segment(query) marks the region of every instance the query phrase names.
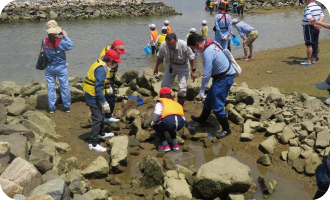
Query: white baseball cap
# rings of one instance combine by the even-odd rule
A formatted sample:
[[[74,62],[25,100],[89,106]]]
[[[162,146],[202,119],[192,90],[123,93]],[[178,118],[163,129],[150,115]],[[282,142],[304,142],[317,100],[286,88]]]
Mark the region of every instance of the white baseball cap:
[[[237,23],[238,21],[236,18],[234,19],[232,19],[232,23]]]
[[[202,24],[207,24],[207,22],[208,21],[204,20],[203,19]]]
[[[163,26],[165,27],[162,27],[162,30],[167,30],[167,27]]]
[[[191,28],[190,31],[191,32],[196,32],[196,29],[195,28]]]
[[[164,24],[169,24],[169,22],[170,21],[166,20],[165,19]]]
[[[149,28],[155,28],[155,24],[151,24],[150,23]]]

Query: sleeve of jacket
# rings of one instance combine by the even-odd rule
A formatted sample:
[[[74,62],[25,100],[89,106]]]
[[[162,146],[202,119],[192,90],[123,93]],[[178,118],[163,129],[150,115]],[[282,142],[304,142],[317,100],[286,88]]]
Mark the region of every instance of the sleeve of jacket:
[[[73,44],[69,37],[66,35],[67,36],[63,36],[63,38],[60,43],[59,42],[58,48],[65,51],[70,50],[73,48]]]
[[[106,69],[105,71],[104,67],[100,67],[96,69],[94,73],[95,79],[95,89],[96,95],[102,102],[102,103],[106,102],[105,96],[103,92],[104,87],[104,83],[106,76]]]
[[[207,86],[209,81],[212,74],[213,60],[213,54],[212,50],[205,50],[203,54],[203,62],[204,68],[202,78],[201,90],[205,90]],[[211,48],[210,46],[209,48]]]
[[[227,20],[226,18],[227,22],[228,28],[224,35],[228,38],[229,34],[230,35],[232,27],[231,17],[228,15],[229,17]]]
[[[241,27],[239,25],[238,27],[236,23],[236,27],[242,39],[244,35],[245,35],[242,31]]]
[[[215,16],[215,24],[216,30],[219,34],[221,38],[222,34],[220,30],[220,24],[219,26],[220,20],[219,22],[219,17],[221,17],[220,14],[219,14]]]

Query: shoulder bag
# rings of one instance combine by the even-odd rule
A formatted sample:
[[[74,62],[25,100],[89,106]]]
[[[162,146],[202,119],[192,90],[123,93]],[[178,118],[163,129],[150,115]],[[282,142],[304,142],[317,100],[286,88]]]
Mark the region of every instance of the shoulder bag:
[[[36,66],[36,69],[41,70],[43,70],[47,68],[47,60],[45,52],[43,46],[43,44],[41,44],[41,48],[40,52]]]

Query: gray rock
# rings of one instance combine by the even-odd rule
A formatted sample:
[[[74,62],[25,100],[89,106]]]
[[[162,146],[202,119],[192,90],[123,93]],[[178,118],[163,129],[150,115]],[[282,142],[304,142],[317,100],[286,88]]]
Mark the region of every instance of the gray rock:
[[[304,171],[305,159],[297,159],[293,161],[292,168],[294,169],[299,173],[303,173]]]
[[[63,160],[62,159],[60,156],[57,156],[53,158],[53,163],[54,165],[52,169],[56,171],[58,171],[56,172],[60,175],[65,174],[68,170],[68,164]]]
[[[282,108],[285,104],[285,99],[282,95],[271,93],[267,96],[266,101],[266,102],[271,103],[275,103],[277,107],[278,107]]]
[[[241,193],[229,193],[228,195],[228,199],[226,200],[244,200],[245,199],[243,194]],[[214,200],[219,200],[217,198]]]
[[[310,133],[313,132],[314,128],[314,124],[310,121],[304,121],[306,122],[301,122],[301,126],[302,130],[305,130]]]
[[[109,166],[107,161],[106,161],[104,157],[100,156],[97,158],[91,163],[88,167],[81,171],[81,173],[85,178],[92,179],[102,178],[107,176],[109,172]]]
[[[303,106],[309,110],[311,112],[317,111],[318,110],[322,110],[322,106],[324,105],[322,101],[314,97],[310,97],[312,98],[309,98],[305,101],[304,102]]]
[[[48,160],[40,160],[36,162],[35,161],[34,165],[39,171],[39,172],[43,174],[52,169],[54,165]]]
[[[75,166],[73,167],[78,167],[78,159],[75,157],[71,157],[67,159],[66,162],[70,165]]]
[[[154,109],[150,109],[148,110],[144,113],[142,114],[143,120],[142,126],[145,130],[146,129],[151,127],[151,122],[153,121],[154,113]]]
[[[96,200],[108,200],[108,192],[107,190],[95,189],[93,190],[91,190],[84,194],[83,196],[89,198],[87,199]]]
[[[127,166],[128,162],[129,156],[128,146],[129,140],[127,136],[120,136],[112,138],[109,141],[111,147],[111,151],[110,156],[111,156],[110,167],[110,171],[113,173],[120,173],[124,171]]]
[[[33,79],[27,83],[21,88],[20,92],[22,97],[33,95],[38,91],[41,90],[41,86],[39,82],[37,80]]]
[[[165,175],[164,173],[161,165],[156,158],[152,158],[148,160],[147,160],[145,164],[144,173],[143,177],[142,177],[140,186],[148,188],[159,185],[162,185],[164,180]]]
[[[274,116],[275,113],[274,110],[270,109],[266,109],[266,111],[265,109],[260,117],[260,121],[263,122],[261,121],[266,121],[270,119]]]
[[[47,90],[41,90],[37,92],[36,93],[36,94],[29,97],[25,97],[26,103],[32,107],[39,109],[48,109],[49,106],[48,105]],[[56,101],[55,105],[57,103],[57,99]]]
[[[7,115],[6,117],[7,113],[7,110],[5,106],[4,105],[0,99],[0,125],[8,123],[7,122]]]
[[[128,70],[130,71],[126,71],[121,77],[121,78],[124,82],[128,83],[135,79],[138,79],[139,75],[139,72],[136,70]]]
[[[201,83],[200,83],[196,81],[194,82],[193,82],[187,85],[187,89],[186,96],[187,100],[193,101],[198,94],[199,94]]]
[[[266,177],[259,176],[258,179],[258,181],[262,190],[264,194],[273,194],[275,189],[276,191],[278,186],[278,185],[276,181],[272,179],[264,178]]]
[[[226,156],[227,157],[223,157],[217,158],[201,166],[197,173],[195,181],[194,186],[198,191],[204,198],[211,198],[213,199],[224,194],[228,192],[240,192],[245,193],[250,187],[252,183],[250,175],[251,171],[249,167],[241,163],[234,158]],[[234,168],[230,166],[236,166]],[[222,170],[216,170],[220,168]]]
[[[254,139],[254,135],[249,133],[242,133],[240,138],[242,142],[243,141],[252,141]]]
[[[270,125],[267,129],[267,134],[273,135],[277,135],[275,134],[282,132],[285,126],[285,123],[278,123]]]
[[[48,154],[48,155],[54,157],[52,158],[58,157],[58,154],[54,146],[45,144],[43,143],[33,143],[31,153],[34,149],[38,149],[42,150]]]
[[[295,133],[291,131],[292,130],[287,127],[285,127],[280,137],[282,143],[284,144],[288,144],[290,139],[294,138],[295,137]]]
[[[21,199],[25,199],[26,197],[24,195],[20,194],[17,194],[12,198],[16,200]]]
[[[259,145],[259,148],[263,153],[273,155],[274,153],[274,152],[276,145],[276,140],[274,135],[272,136],[271,136],[264,141]]]
[[[70,87],[71,101],[73,103],[78,102],[83,100],[83,95],[84,97],[83,91],[78,89],[74,87]]]
[[[206,133],[195,133],[197,134],[193,135],[191,139],[194,140],[199,140],[203,139],[208,138],[208,134]]]
[[[54,12],[56,11],[50,10],[50,14],[49,12],[50,16],[51,21],[52,20],[54,20],[58,17],[58,13]]]
[[[171,177],[165,181],[165,189],[166,189],[165,193],[168,198],[169,199],[173,200],[177,199],[184,200],[190,200],[192,199],[192,195],[190,191],[189,187],[185,179],[183,178],[176,179]]]
[[[71,151],[71,147],[66,143],[58,142],[54,144],[55,147],[58,152],[63,153],[70,151]]]
[[[287,161],[288,153],[288,151],[282,151],[281,153],[281,157],[280,157],[283,161]]]
[[[48,129],[37,124],[29,120],[22,120],[22,125],[26,127],[28,129],[33,131],[39,135],[43,137],[46,137],[51,139],[57,142],[58,142],[58,140],[61,136],[55,133],[52,133],[51,129],[50,128],[48,132]]]
[[[51,180],[53,180],[59,178],[60,178],[60,177],[55,170],[50,170],[46,172],[46,173],[42,175],[42,179],[43,183],[45,183]]]
[[[10,146],[10,152],[9,157],[10,155],[10,160],[14,160],[15,158],[19,157],[23,159],[28,160],[28,154],[29,154],[27,138],[25,136],[21,135],[0,135],[0,141],[4,142],[8,142]]]
[[[10,158],[10,146],[8,142],[2,142],[0,139],[0,174],[3,173],[4,170],[9,166]]]
[[[1,175],[0,177],[7,180],[11,181],[20,186],[24,189],[22,195],[26,195],[36,187],[40,185],[42,182],[41,174],[40,173],[33,165],[26,161],[18,157],[11,163]]]
[[[305,144],[311,147],[314,147],[315,143],[315,140],[309,139],[307,139],[307,138],[303,140],[302,143],[303,144]]]
[[[271,93],[277,94],[281,94],[279,89],[274,87],[272,87],[265,85],[267,86],[263,86],[261,89],[261,93],[262,91],[265,95],[266,96],[267,96]]]
[[[17,85],[16,82],[12,81],[4,81],[0,83],[0,94],[5,94],[11,96],[18,96],[20,94],[21,86]]]
[[[318,147],[321,148],[327,148],[325,147],[329,146],[329,142],[330,138],[329,130],[327,129],[326,129],[322,131],[317,134],[317,137],[315,147],[318,148]]]
[[[20,186],[13,182],[6,179],[4,179],[0,177],[0,183],[2,191],[9,197],[12,198],[18,194],[22,194],[23,192],[23,187]]]
[[[80,180],[76,180],[76,179],[72,181],[69,187],[71,193],[81,195],[83,195],[84,191],[84,188],[82,182]]]
[[[294,160],[298,159],[301,153],[301,148],[299,147],[289,147],[288,156],[288,165],[291,166],[292,166]]]
[[[13,98],[9,96],[4,94],[0,94],[0,99],[4,105],[6,107],[10,106],[14,101],[14,99]]]
[[[29,109],[29,106],[28,105],[14,102],[14,103],[11,104],[8,108],[8,115],[14,116],[18,116],[21,115]]]
[[[28,111],[23,114],[23,116],[24,118],[38,125],[44,129],[48,131],[46,132],[49,133],[53,135],[57,134],[56,133],[55,129],[56,125],[48,116],[38,111]]]
[[[308,159],[307,157],[304,168],[307,175],[314,175],[315,173],[315,171],[318,165],[320,165],[322,163],[319,157],[316,153],[313,153]]]
[[[264,107],[258,106],[256,107],[255,108],[253,112],[253,116],[258,117],[256,118],[260,118],[264,110]]]
[[[162,160],[164,160],[164,167],[166,170],[170,170],[174,168],[175,168],[175,166],[172,160],[167,157],[166,157]]]
[[[232,109],[231,109],[229,110],[228,111],[228,119],[234,123],[240,125],[244,124],[244,119],[236,110]]]
[[[40,195],[44,195],[47,194],[51,196],[54,200],[61,200],[64,192],[65,183],[62,179],[58,178],[50,181],[35,188],[26,196],[29,197]]]
[[[139,93],[145,96],[152,96],[152,92],[149,90],[145,88],[139,88],[138,91]]]
[[[270,154],[265,154],[263,155],[257,159],[257,163],[258,163],[264,166],[270,166],[271,164],[271,159],[269,155]]]
[[[302,141],[303,140],[308,136],[308,132],[305,130],[301,130],[299,133],[299,141]]]

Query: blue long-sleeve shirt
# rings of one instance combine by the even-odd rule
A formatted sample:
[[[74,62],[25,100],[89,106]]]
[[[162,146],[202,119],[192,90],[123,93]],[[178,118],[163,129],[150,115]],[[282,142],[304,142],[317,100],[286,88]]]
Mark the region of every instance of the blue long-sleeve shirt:
[[[67,35],[63,37],[56,48],[56,52],[55,54],[55,49],[53,45],[49,45],[43,40],[42,42],[45,52],[48,63],[47,66],[50,67],[54,66],[63,65],[63,63],[65,67],[66,59],[66,55],[65,51],[70,50],[73,48],[73,44],[72,42]],[[55,39],[58,40],[59,40],[59,38]],[[57,52],[57,56],[56,54]]]
[[[248,33],[249,35],[250,31],[255,30],[255,28],[249,25],[242,21],[241,21],[237,23],[236,26],[237,29],[241,37],[242,38],[245,34],[246,36],[247,37],[248,37]]]
[[[215,44],[212,44],[206,48],[203,54],[203,61],[204,69],[203,73],[202,80],[201,90],[205,90],[207,86],[211,76],[214,76],[224,72],[228,69],[229,65],[230,64],[228,59],[224,53],[223,54],[222,50],[215,46]],[[231,66],[230,70],[227,73],[227,75],[233,75],[236,73],[235,69]],[[204,49],[205,47],[206,41],[203,48]]]
[[[327,163],[322,163],[317,167],[315,171],[315,175],[317,182],[318,190],[323,192],[327,192],[328,188],[329,188],[330,180],[330,171],[327,166]]]
[[[100,102],[101,100],[103,104],[104,102],[105,104],[106,100],[105,96],[103,92],[105,79],[107,74],[105,67],[107,66],[103,67],[100,67],[96,69],[94,73],[95,79],[95,89],[96,95],[94,96],[91,95],[86,92],[85,93],[85,99],[87,104],[96,104]]]
[[[226,14],[224,18],[224,14],[220,13],[215,16],[215,26],[216,28],[215,37],[217,41],[217,38],[221,40],[221,37],[222,35],[228,38],[229,35],[231,31],[232,26],[231,17],[229,14]],[[219,21],[220,17],[222,19]],[[226,25],[227,23],[227,27]]]

